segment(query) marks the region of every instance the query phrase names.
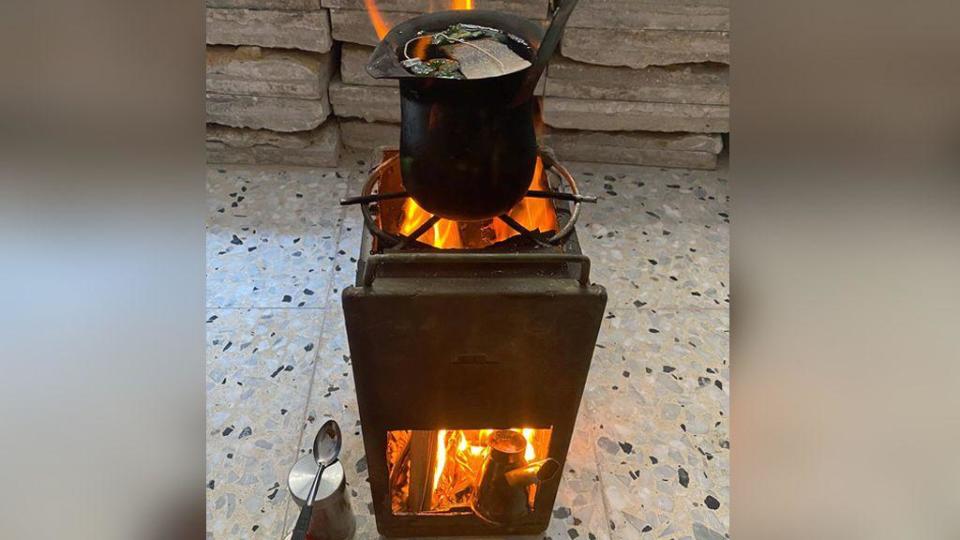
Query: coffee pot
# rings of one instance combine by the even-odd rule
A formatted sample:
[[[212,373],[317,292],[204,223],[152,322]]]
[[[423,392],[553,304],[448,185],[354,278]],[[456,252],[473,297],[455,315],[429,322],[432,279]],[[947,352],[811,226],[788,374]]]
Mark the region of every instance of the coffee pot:
[[[577,0],[565,0],[562,6],[552,13],[550,26],[546,32],[538,25],[520,16],[492,11],[442,11],[414,17],[392,28],[375,49],[366,68],[373,78],[399,80],[401,108],[400,164],[404,187],[423,209],[440,217],[461,221],[478,221],[505,214],[524,197],[533,179],[538,153],[534,121],[536,85],[554,52]],[[445,79],[417,76],[406,69],[402,62],[408,44],[426,32],[440,32],[457,23],[493,28],[519,39],[526,46],[511,42],[511,49],[532,64],[523,70],[500,76],[470,80]]]
[[[528,487],[554,478],[559,471],[560,465],[556,460],[549,458],[528,463],[524,456],[527,445],[526,439],[518,432],[507,430],[497,430],[492,433],[488,440],[489,451],[480,472],[477,492],[472,507],[475,514],[486,521],[496,524],[508,524],[530,513],[528,491]]]

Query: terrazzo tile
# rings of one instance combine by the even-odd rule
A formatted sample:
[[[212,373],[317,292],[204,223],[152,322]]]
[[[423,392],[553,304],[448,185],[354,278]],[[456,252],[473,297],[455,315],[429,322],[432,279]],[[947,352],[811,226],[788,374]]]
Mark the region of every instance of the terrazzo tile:
[[[276,170],[269,169],[211,168],[208,175],[209,216],[207,226],[207,306],[215,307],[324,307],[331,273],[330,259],[334,254],[343,212],[338,200],[346,193],[350,172],[330,169]]]
[[[595,206],[604,217],[616,218],[619,222],[641,224],[648,218],[672,220],[678,222],[711,223],[728,218],[730,209],[726,168],[713,171],[690,171],[686,170],[584,163],[568,163],[568,168],[577,180],[581,192],[598,197],[598,202]]]
[[[593,280],[607,286],[610,299],[552,520],[545,534],[525,538],[573,539],[692,538],[698,540],[724,538],[729,526],[728,358],[729,204],[724,171],[687,171],[588,164],[568,164],[586,193],[600,195],[600,204],[586,208],[578,230],[585,252],[593,261]],[[248,468],[265,468],[283,487],[288,469],[307,448],[324,417],[331,416],[340,421],[345,437],[342,458],[358,526],[356,538],[377,538],[339,297],[343,287],[353,283],[362,225],[358,209],[348,208],[330,221],[302,219],[314,205],[272,215],[288,187],[280,187],[278,193],[253,199],[260,210],[211,219],[211,230],[220,248],[230,227],[250,227],[263,222],[290,235],[311,231],[324,245],[312,251],[313,261],[283,276],[285,249],[270,251],[262,264],[239,262],[243,253],[233,253],[223,275],[208,291],[220,304],[257,305],[265,288],[301,278],[310,266],[321,273],[326,292],[301,307],[326,309],[287,309],[291,326],[306,324],[303,313],[315,313],[317,362],[309,367],[312,383],[291,388],[282,399],[301,400],[297,416],[284,415],[283,438],[289,441],[289,458],[263,452],[247,462]],[[211,491],[229,490],[233,497],[210,498],[208,515],[215,538],[246,538],[248,534],[281,539],[296,519],[297,508],[283,488],[260,516],[261,529],[254,533],[240,509],[240,495],[256,499],[242,483],[248,470],[228,471]],[[243,169],[211,173],[211,201],[224,200],[236,212],[248,199],[231,206],[244,179],[271,186],[277,171]],[[367,155],[346,158],[338,178],[344,193],[358,193],[369,166]],[[258,276],[265,285],[257,291],[244,287],[246,273]],[[243,367],[259,371],[271,362]],[[218,312],[239,317],[243,310]],[[234,508],[229,521],[224,516],[229,505]],[[220,411],[207,415],[223,422]]]
[[[212,310],[208,312],[207,335],[207,516],[208,530],[215,539],[262,538],[278,538],[282,529],[284,507],[288,499],[286,475],[293,462],[302,427],[300,423],[312,374],[322,314],[314,310]]]
[[[360,253],[361,239],[364,228],[363,219],[359,208],[355,206],[346,209],[340,234],[340,239],[337,251],[334,256],[333,265],[333,276],[330,291],[333,301],[338,302],[344,288],[355,284],[356,280],[357,264]],[[355,187],[350,193],[361,193],[360,182],[354,182]]]
[[[553,517],[544,536],[552,539],[583,538],[602,540],[612,539],[609,533],[607,514],[603,498],[602,487],[595,446],[599,430],[599,423],[593,412],[585,404],[581,403],[575,430],[565,465],[562,479],[554,507]]]
[[[728,316],[725,310],[690,310],[675,312],[657,312],[653,310],[612,310],[605,319],[588,382],[586,404],[596,418],[602,418],[597,445],[604,494],[615,538],[676,537],[703,535],[708,530],[727,531],[729,527],[729,417]]]
[[[343,436],[340,458],[347,476],[348,492],[351,497],[351,503],[360,525],[370,499],[365,473],[365,463],[356,397],[343,317],[338,298],[334,298],[327,317],[324,321],[310,395],[305,408],[300,412],[301,423],[304,428],[298,440],[297,447],[298,456],[312,452],[312,443],[318,429],[326,420],[332,418],[339,423]],[[292,499],[288,505],[285,532],[289,532],[296,521],[298,509]]]
[[[608,287],[610,307],[634,305],[661,308],[725,308],[728,301],[729,266],[729,205],[724,171],[694,171],[587,164],[574,164],[570,167],[580,180],[581,191],[599,196],[599,204],[585,206],[578,228],[578,234],[584,253],[592,258],[593,280]]]
[[[582,229],[580,239],[583,251],[592,259],[592,281],[603,284],[608,292],[608,306],[612,308],[709,309],[727,309],[729,301],[728,231],[717,230],[700,232],[683,230],[668,236],[656,235],[641,235],[640,240],[604,237],[607,226],[594,222]]]

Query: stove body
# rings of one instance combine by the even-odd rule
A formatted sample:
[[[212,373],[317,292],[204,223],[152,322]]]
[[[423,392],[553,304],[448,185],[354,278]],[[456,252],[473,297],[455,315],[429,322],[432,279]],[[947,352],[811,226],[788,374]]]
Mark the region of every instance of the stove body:
[[[461,482],[469,495],[469,459],[469,451],[463,452],[465,469],[452,479],[442,478],[445,455],[435,453],[437,444],[446,449],[446,439],[468,450],[468,439],[493,429],[522,429],[531,442],[528,458],[552,458],[564,466],[606,302],[605,288],[589,282],[589,260],[581,253],[574,231],[562,245],[501,252],[488,250],[441,250],[386,252],[377,248],[378,239],[365,229],[355,286],[344,289],[342,299],[378,531],[388,537],[539,534],[548,526],[562,474],[541,483],[529,491],[529,512],[508,523],[490,523],[456,501],[437,505],[437,484]],[[418,452],[416,443],[428,449]]]

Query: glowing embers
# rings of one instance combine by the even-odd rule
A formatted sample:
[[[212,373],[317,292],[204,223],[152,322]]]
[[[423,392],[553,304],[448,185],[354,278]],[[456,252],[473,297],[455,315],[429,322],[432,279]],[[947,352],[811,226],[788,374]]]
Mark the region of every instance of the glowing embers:
[[[494,429],[471,430],[401,430],[387,432],[387,455],[392,510],[395,515],[469,513],[476,498],[485,462],[490,454],[491,435],[495,433]],[[515,428],[510,430],[522,435],[525,442],[522,461],[526,463],[534,463],[547,457],[552,429]],[[533,507],[536,494],[536,485],[532,484],[524,488],[529,507]]]
[[[483,249],[521,234],[498,218],[473,222],[462,222],[440,219],[417,239],[419,243],[442,249]],[[385,232],[407,236],[415,232],[431,218],[432,214],[422,209],[413,198],[404,198],[380,203],[379,224]],[[528,230],[543,233],[558,231],[557,212],[552,199],[528,197],[521,200],[507,215]],[[385,161],[379,187],[381,193],[403,191],[399,167],[399,160]],[[542,161],[538,158],[529,189],[541,191],[551,190]]]

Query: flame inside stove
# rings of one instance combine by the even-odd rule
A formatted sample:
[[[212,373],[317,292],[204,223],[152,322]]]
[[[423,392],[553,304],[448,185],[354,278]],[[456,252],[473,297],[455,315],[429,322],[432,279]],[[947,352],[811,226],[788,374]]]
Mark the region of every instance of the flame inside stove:
[[[444,429],[435,431],[389,431],[387,438],[387,453],[392,507],[394,514],[461,512],[468,511],[477,487],[483,463],[489,451],[488,440],[494,429],[468,430],[456,430]],[[552,429],[514,428],[511,430],[521,433],[527,442],[524,458],[528,463],[547,457]],[[532,486],[528,490],[529,504],[534,504],[536,488]],[[424,472],[428,473],[425,484],[417,478]]]
[[[364,0],[365,7],[372,25],[379,39],[383,39],[392,27],[391,23],[385,19],[382,13],[378,7],[375,0]],[[474,4],[473,0],[450,0],[447,9],[456,10],[470,10],[474,9]],[[434,2],[431,2],[429,12],[433,11]],[[439,4],[443,5],[445,2]]]
[[[420,243],[443,249],[469,249],[482,248],[521,234],[500,219],[495,219],[478,222],[458,222],[445,219],[441,219],[417,239]],[[521,201],[507,214],[525,228],[532,231],[538,230],[542,232],[556,231],[558,227],[556,211],[551,200],[528,197]],[[430,219],[432,214],[421,208],[411,197],[404,203],[399,232],[405,236],[409,236]],[[542,161],[538,158],[530,187],[531,190],[550,190],[543,168]]]

